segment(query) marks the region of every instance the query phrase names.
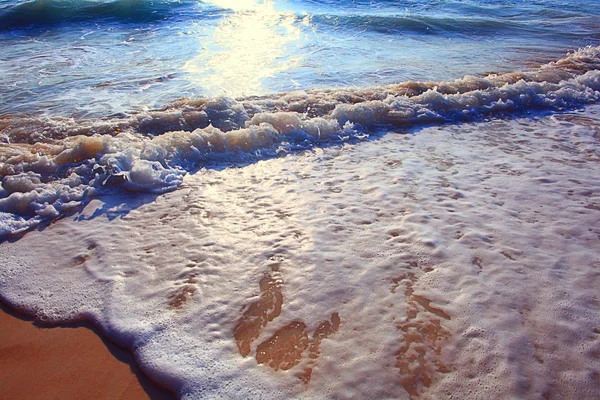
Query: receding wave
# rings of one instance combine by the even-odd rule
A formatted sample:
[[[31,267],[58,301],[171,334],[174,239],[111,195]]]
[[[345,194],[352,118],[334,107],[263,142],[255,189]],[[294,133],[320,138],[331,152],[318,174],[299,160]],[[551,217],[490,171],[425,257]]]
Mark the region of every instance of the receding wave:
[[[572,53],[562,59],[530,70],[477,77],[469,76],[450,82],[406,82],[388,86],[356,90],[314,90],[240,99],[210,98],[177,100],[161,110],[109,117],[98,120],[75,120],[67,118],[47,118],[7,117],[0,119],[0,140],[5,144],[0,147],[0,175],[3,179],[0,194],[0,237],[28,229],[45,220],[56,218],[89,198],[113,187],[130,191],[162,193],[177,188],[188,171],[217,162],[232,163],[266,158],[332,143],[363,139],[391,128],[399,129],[420,124],[456,123],[526,113],[537,110],[564,110],[600,101],[600,47],[589,47]]]
[[[141,23],[162,20],[173,16],[177,9],[194,3],[190,1],[178,1],[160,0],[156,1],[136,0],[120,0],[104,1],[82,0],[34,0],[6,7],[0,10],[0,31],[13,29],[33,27],[45,27],[65,23],[77,23],[103,20],[132,23]]]

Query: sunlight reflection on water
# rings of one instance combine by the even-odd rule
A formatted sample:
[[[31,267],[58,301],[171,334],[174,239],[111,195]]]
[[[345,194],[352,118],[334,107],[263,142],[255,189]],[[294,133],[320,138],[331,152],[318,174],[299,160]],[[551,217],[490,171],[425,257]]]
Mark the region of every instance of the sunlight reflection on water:
[[[212,44],[204,45],[201,40],[199,53],[184,64],[183,70],[187,72],[191,81],[201,86],[208,92],[214,95],[226,95],[232,97],[266,94],[268,90],[262,86],[265,79],[299,66],[301,60],[297,55],[291,56],[291,46],[301,38],[301,25],[310,25],[309,18],[299,18],[293,12],[277,10],[273,1],[243,0],[211,0],[210,3],[234,11],[231,15],[225,18],[214,30]]]

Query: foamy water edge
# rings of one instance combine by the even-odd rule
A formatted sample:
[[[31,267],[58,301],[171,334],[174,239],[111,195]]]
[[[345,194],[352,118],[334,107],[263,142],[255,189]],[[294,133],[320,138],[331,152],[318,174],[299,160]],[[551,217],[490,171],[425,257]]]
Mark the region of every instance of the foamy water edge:
[[[451,82],[412,82],[361,90],[315,90],[256,98],[239,99],[217,98],[175,101],[163,110],[92,120],[75,120],[68,118],[45,118],[7,117],[0,120],[0,138],[5,144],[0,155],[0,173],[3,177],[0,199],[0,237],[28,230],[46,220],[51,220],[114,187],[136,192],[162,193],[176,189],[187,172],[215,163],[233,164],[259,160],[335,143],[367,139],[390,127],[400,129],[421,125],[463,122],[542,111],[558,111],[571,109],[596,102],[600,97],[600,48],[589,47],[572,53],[562,59],[532,70],[481,77],[470,76]]]

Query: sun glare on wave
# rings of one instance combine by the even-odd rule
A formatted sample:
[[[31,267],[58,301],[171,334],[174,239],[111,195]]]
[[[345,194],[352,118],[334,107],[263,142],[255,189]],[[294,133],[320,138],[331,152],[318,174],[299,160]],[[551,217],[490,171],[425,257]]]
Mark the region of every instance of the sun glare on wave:
[[[210,3],[223,8],[231,9],[233,13],[222,21],[212,33],[212,40],[208,43],[199,38],[200,44],[200,51],[195,57],[187,61],[183,67],[191,80],[212,95],[223,95],[234,97],[264,94],[266,89],[262,86],[266,78],[275,76],[299,65],[300,58],[291,54],[291,45],[301,38],[302,26],[309,24],[307,18],[299,19],[293,12],[277,10],[274,1],[242,0],[211,0]]]

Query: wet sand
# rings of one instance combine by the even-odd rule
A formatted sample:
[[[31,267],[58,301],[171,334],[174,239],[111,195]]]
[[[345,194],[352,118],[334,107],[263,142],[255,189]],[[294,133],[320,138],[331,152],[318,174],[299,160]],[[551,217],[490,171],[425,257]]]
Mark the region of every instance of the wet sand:
[[[0,399],[167,399],[176,398],[171,393],[158,387],[143,374],[128,351],[100,337],[96,329],[86,324],[55,327],[41,327],[6,307],[0,303],[0,393]]]

